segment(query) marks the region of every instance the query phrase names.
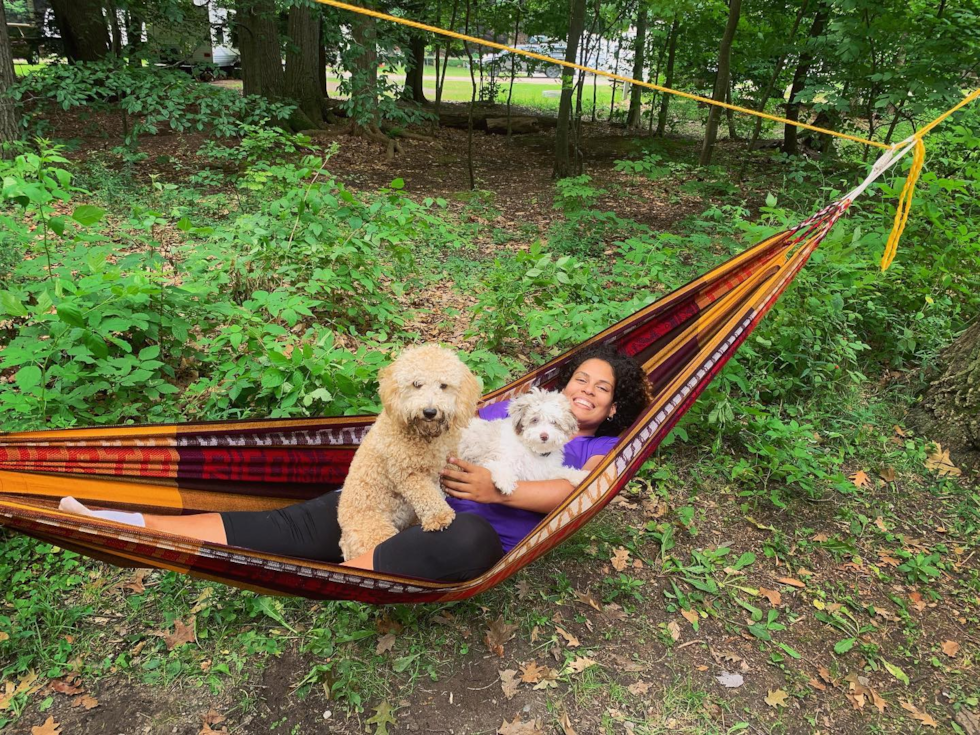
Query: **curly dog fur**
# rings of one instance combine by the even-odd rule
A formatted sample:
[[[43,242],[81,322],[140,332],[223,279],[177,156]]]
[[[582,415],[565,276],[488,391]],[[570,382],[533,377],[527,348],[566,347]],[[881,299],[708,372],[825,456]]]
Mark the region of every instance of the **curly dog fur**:
[[[426,532],[445,529],[456,515],[446,501],[440,485],[439,473],[448,455],[455,454],[461,432],[474,416],[480,395],[480,383],[453,351],[434,345],[424,345],[405,350],[393,363],[379,372],[379,392],[383,409],[354,456],[339,500],[338,517],[342,532],[340,544],[345,560],[359,556],[418,521]]]

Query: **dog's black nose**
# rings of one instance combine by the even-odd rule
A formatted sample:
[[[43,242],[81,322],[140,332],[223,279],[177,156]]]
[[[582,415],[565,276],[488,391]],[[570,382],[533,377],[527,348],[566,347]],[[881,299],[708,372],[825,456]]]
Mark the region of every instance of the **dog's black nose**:
[[[437,410],[433,408],[427,408],[423,410],[423,414],[425,418],[430,420],[435,418],[437,414]]]

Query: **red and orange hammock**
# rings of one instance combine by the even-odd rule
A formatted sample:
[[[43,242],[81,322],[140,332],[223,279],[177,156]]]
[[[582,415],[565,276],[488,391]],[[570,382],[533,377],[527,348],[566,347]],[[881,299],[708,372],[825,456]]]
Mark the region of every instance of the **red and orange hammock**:
[[[173,425],[107,427],[0,434],[0,524],[42,540],[117,565],[167,569],[264,593],[384,603],[462,600],[491,588],[563,541],[589,521],[624,487],[763,317],[850,203],[846,198],[825,208],[798,227],[773,236],[484,399],[491,404],[537,386],[553,388],[561,366],[581,350],[596,343],[608,343],[643,363],[656,398],[624,435],[617,446],[565,502],[545,517],[535,530],[485,574],[464,583],[443,583],[351,569],[328,563],[271,555],[59,512],[57,501],[68,494],[93,505],[160,513],[272,509],[320,495],[343,484],[353,454],[374,419],[370,416],[315,419],[234,421]]]

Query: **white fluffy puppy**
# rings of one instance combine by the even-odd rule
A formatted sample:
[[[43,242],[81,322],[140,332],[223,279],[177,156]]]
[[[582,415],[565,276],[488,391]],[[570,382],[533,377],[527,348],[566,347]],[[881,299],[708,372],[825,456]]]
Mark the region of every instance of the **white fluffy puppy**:
[[[512,494],[519,481],[565,479],[577,486],[589,473],[585,471],[563,466],[564,447],[578,432],[578,423],[569,400],[561,393],[534,389],[512,400],[508,406],[508,420],[489,421],[477,418],[472,420],[461,435],[458,455],[461,459],[478,464],[488,469],[497,488],[504,494]]]

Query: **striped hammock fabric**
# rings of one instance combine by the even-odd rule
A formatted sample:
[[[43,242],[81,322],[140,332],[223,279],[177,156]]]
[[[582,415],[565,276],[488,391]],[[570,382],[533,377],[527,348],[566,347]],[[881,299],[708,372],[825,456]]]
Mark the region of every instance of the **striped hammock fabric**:
[[[163,568],[263,593],[380,603],[428,602],[465,599],[491,588],[562,542],[596,515],[624,487],[775,302],[850,203],[847,198],[830,205],[800,225],[765,240],[511,384],[484,397],[486,404],[508,399],[535,386],[552,388],[563,364],[581,350],[596,343],[608,343],[643,363],[656,398],[624,434],[616,447],[572,494],[487,573],[463,583],[446,583],[393,576],[314,561],[271,555],[60,512],[57,501],[68,494],[96,506],[160,513],[273,509],[317,496],[342,485],[355,450],[372,423],[372,416],[313,419],[232,421],[169,425],[105,427],[0,434],[0,524],[38,539],[119,566]]]

